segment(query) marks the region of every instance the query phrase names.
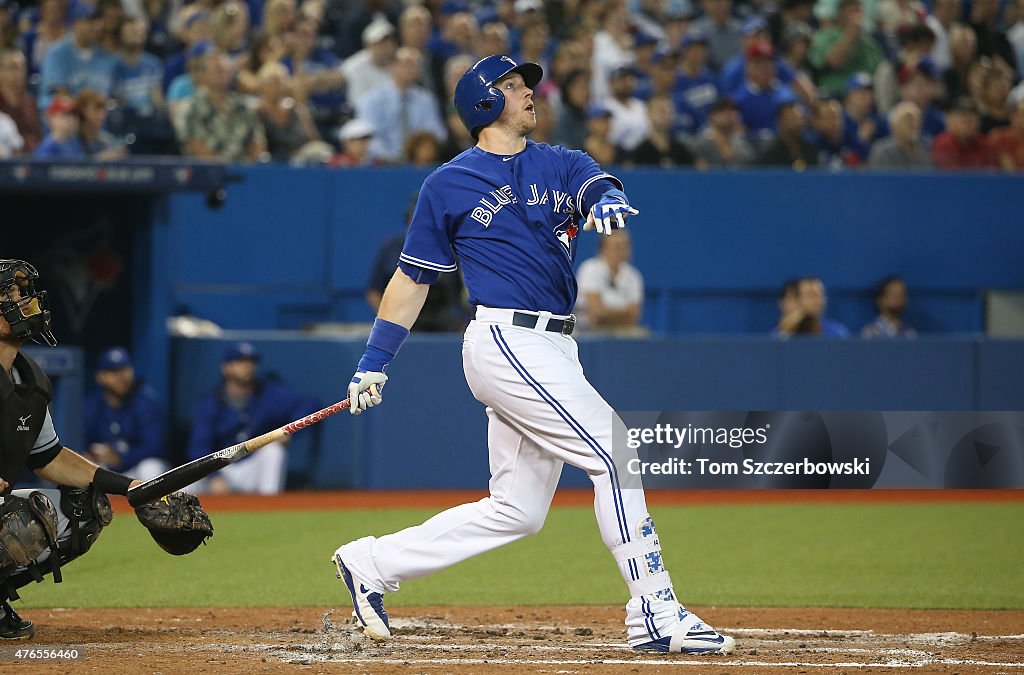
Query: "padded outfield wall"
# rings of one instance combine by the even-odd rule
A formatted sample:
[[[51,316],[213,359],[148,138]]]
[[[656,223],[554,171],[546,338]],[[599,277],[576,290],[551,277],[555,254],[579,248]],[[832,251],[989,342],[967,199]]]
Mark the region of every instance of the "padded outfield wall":
[[[925,448],[915,448],[916,427],[929,430],[954,426],[955,415],[909,415],[906,421],[877,430],[873,448],[866,433],[858,441],[848,425],[877,427],[881,416],[870,411],[919,411],[1024,410],[1024,387],[1019,386],[1024,364],[1024,341],[949,337],[921,339],[915,342],[790,340],[782,343],[765,337],[614,339],[580,338],[580,358],[591,382],[618,411],[855,411],[847,425],[831,426],[822,442],[836,453],[841,445],[857,444],[856,454],[875,453],[875,473],[859,487],[1024,487],[1024,427],[1020,423],[980,423]],[[483,406],[473,399],[462,373],[459,335],[413,335],[390,368],[385,404],[356,418],[342,413],[296,435],[288,455],[292,485],[324,488],[429,489],[483,488],[487,481],[486,417]],[[173,426],[186,433],[196,399],[216,384],[221,356],[232,339],[251,339],[263,354],[261,368],[301,387],[325,405],[344,397],[352,369],[363,351],[365,340],[312,338],[291,335],[237,332],[220,339],[178,339],[173,342]],[[954,456],[954,447],[967,441],[985,444],[976,477],[965,483],[965,471]],[[581,471],[566,468],[562,485],[577,487],[590,485]],[[968,438],[982,424],[992,433]]]

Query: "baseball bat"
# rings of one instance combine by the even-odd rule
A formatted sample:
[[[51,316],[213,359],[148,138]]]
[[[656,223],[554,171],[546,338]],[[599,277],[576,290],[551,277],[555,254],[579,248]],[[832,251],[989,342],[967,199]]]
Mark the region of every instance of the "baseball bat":
[[[150,502],[183,488],[275,441],[282,440],[300,430],[313,425],[337,413],[350,407],[350,400],[346,399],[259,436],[209,454],[172,469],[128,490],[127,499],[134,508]]]

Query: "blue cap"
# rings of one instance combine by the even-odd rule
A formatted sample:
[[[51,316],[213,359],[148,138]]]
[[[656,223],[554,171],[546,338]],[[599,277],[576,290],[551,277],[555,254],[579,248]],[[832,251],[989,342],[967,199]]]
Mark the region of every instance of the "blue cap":
[[[872,89],[873,85],[871,76],[864,72],[856,72],[847,79],[845,89],[847,93],[854,90],[865,89]]]
[[[651,57],[651,61],[653,64],[657,64],[667,59],[672,59],[676,58],[678,54],[675,50],[660,48],[653,53]]]
[[[483,26],[490,23],[501,22],[500,17],[496,9],[489,7],[481,8],[476,12],[475,16],[478,26]]]
[[[447,0],[441,4],[438,10],[439,14],[443,15],[447,15],[471,11],[468,3],[463,0]]]
[[[258,351],[254,345],[248,342],[239,342],[227,348],[224,354],[222,362],[224,363],[232,361],[245,360],[259,361],[261,357]]]
[[[187,50],[185,56],[187,61],[191,61],[198,58],[201,58],[215,51],[215,47],[213,43],[209,41],[200,41],[190,46]]]
[[[708,44],[708,39],[706,34],[702,31],[698,29],[690,29],[683,38],[680,44],[680,49],[685,50],[690,46],[698,43],[706,45]]]
[[[654,36],[648,33],[641,31],[634,36],[634,43],[635,47],[641,47],[655,45],[658,43],[658,39]]]
[[[211,18],[210,14],[205,11],[196,11],[187,18],[183,24],[183,28],[188,29],[196,22],[202,20],[209,22]]]
[[[758,15],[752,15],[746,19],[742,25],[741,30],[742,34],[749,37],[757,32],[766,30],[768,29],[768,25],[765,19]]]
[[[87,20],[95,18],[99,16],[101,12],[99,6],[85,2],[73,2],[69,9],[69,16],[72,21]]]
[[[923,73],[936,80],[940,75],[940,70],[931,56],[924,56],[917,62],[917,70]]]
[[[589,119],[608,117],[612,115],[611,111],[607,108],[598,104],[592,104],[586,107],[585,114],[586,118]]]
[[[113,371],[132,367],[133,365],[131,357],[128,351],[122,347],[112,347],[103,352],[100,357],[97,366],[97,371]]]

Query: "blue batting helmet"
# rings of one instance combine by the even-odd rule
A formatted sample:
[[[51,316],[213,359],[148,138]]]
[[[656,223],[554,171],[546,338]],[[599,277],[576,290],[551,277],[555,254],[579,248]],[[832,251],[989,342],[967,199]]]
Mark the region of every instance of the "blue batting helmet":
[[[492,85],[509,73],[516,72],[520,74],[529,88],[534,88],[543,77],[543,70],[538,64],[530,62],[519,64],[507,56],[493,55],[480,60],[461,77],[455,89],[454,98],[455,107],[463,123],[475,138],[478,134],[479,129],[495,121],[500,116],[505,104],[504,95]]]

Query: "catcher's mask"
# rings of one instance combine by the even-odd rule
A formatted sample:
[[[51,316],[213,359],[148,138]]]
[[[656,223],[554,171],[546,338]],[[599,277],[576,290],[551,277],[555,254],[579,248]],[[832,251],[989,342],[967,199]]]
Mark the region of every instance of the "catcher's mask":
[[[51,313],[48,308],[46,291],[36,290],[35,282],[39,277],[37,270],[30,264],[22,260],[0,259],[0,312],[9,325],[14,339],[23,340],[30,339],[35,342],[53,347],[58,343],[50,329]]]

